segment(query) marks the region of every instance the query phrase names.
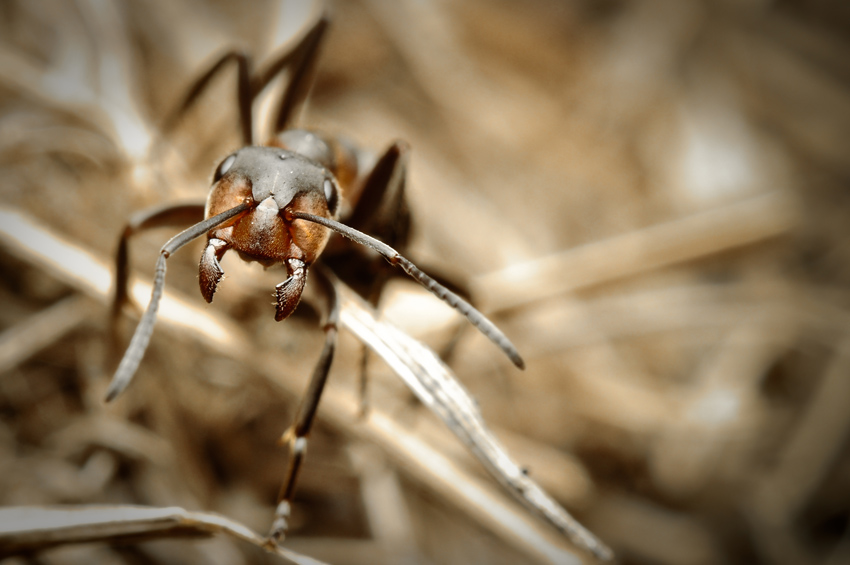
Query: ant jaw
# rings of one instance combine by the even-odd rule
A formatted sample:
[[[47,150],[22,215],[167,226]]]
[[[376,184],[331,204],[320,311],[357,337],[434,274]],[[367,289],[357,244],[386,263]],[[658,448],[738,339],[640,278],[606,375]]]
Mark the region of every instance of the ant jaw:
[[[210,239],[201,256],[199,267],[199,282],[201,293],[207,302],[211,303],[218,284],[223,276],[223,271],[218,261],[222,257],[228,246],[223,240],[213,238]]]
[[[289,317],[299,304],[304,289],[306,284],[307,274],[307,265],[299,259],[286,259],[286,265],[290,275],[285,281],[277,285],[275,293],[276,299],[276,308],[275,321],[281,321]]]

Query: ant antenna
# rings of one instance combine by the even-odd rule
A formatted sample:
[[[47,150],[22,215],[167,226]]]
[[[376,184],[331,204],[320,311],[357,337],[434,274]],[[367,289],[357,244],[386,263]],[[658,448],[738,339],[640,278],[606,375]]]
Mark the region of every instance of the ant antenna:
[[[251,204],[246,201],[224,212],[194,225],[173,237],[162,247],[156,264],[151,299],[136,329],[129,345],[113,377],[106,394],[106,402],[112,401],[127,387],[135,373],[148,345],[155,324],[158,307],[163,293],[166,270],[166,261],[170,255],[188,243],[219,225],[249,209]]]
[[[461,297],[447,289],[417,267],[410,261],[388,245],[349,226],[327,218],[306,213],[286,210],[286,220],[301,219],[322,225],[357,243],[373,249],[394,265],[400,266],[405,272],[433,294],[465,316],[474,326],[499,347],[518,368],[525,369],[524,361],[515,347],[507,337],[487,318],[479,311]]]

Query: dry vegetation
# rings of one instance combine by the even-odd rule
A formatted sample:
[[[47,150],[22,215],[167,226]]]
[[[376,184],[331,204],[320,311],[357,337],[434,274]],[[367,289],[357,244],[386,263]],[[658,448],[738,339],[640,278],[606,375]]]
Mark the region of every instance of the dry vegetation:
[[[412,284],[395,284],[381,305],[386,318],[438,351],[459,339],[448,364],[480,404],[486,421],[533,478],[614,549],[621,564],[850,564],[850,220],[850,57],[848,9],[839,1],[728,2],[635,1],[429,2],[361,0],[331,5],[332,26],[300,124],[343,134],[377,151],[399,137],[414,148],[408,189],[416,228],[411,257],[468,283],[474,300],[517,344],[529,368],[518,372],[485,340]],[[308,306],[283,324],[274,323],[270,292],[282,275],[226,258],[227,277],[211,308],[197,295],[197,246],[175,256],[169,269],[169,290],[186,309],[164,316],[133,386],[112,406],[101,402],[112,367],[106,332],[107,265],[126,217],[156,202],[203,199],[215,163],[239,142],[232,81],[222,79],[170,135],[161,135],[158,127],[207,60],[228,47],[245,47],[261,61],[304,26],[312,13],[299,3],[168,2],[10,1],[0,3],[0,503],[0,529],[30,528],[26,553],[14,548],[26,535],[0,537],[1,565],[100,563],[281,563],[245,540],[267,529],[286,458],[276,441],[289,422],[322,343],[316,315]],[[345,331],[298,492],[288,548],[331,563],[492,563],[593,561],[515,503],[377,357],[370,359],[369,418],[357,419],[359,343]],[[87,537],[114,541],[53,547],[19,508],[69,504],[169,507],[216,512],[236,522],[200,528],[235,533],[200,541],[171,538],[197,528],[198,514],[171,515],[157,530],[150,515],[139,516],[145,541],[90,526]],[[145,281],[167,230],[141,236],[134,246],[134,266]],[[14,212],[39,226],[24,240]],[[52,232],[62,256],[44,257]],[[477,492],[490,507],[463,498]]]

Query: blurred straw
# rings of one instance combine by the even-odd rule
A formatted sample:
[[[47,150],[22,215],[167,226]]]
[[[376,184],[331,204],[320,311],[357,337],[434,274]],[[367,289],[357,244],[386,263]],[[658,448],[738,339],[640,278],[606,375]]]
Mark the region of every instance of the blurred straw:
[[[819,383],[814,395],[809,401],[794,431],[786,444],[776,467],[770,476],[760,482],[760,487],[755,494],[756,508],[765,516],[782,523],[788,523],[799,513],[803,505],[810,498],[845,445],[850,433],[850,410],[847,410],[846,401],[850,396],[850,340],[845,339],[838,345]]]
[[[8,507],[0,509],[0,555],[19,554],[56,545],[97,541],[117,541],[140,540],[173,536],[200,535],[223,533],[257,546],[264,546],[265,540],[242,525],[212,513],[192,512],[179,508],[149,508],[137,506],[89,506],[69,507]],[[277,547],[270,550],[290,562],[300,565],[323,565],[318,561],[283,548]]]
[[[747,430],[757,428],[766,408],[759,390],[770,368],[789,346],[796,336],[791,322],[771,311],[741,324],[728,332],[698,372],[686,395],[677,406],[677,424],[665,428],[653,447],[653,473],[659,485],[672,495],[680,497],[691,496],[703,489],[707,480],[715,480],[727,451],[746,441]]]
[[[0,336],[0,374],[5,373],[39,351],[48,346],[89,319],[91,308],[90,302],[86,298],[79,296],[74,296],[66,299],[47,308],[3,332]]]
[[[778,192],[766,194],[622,235],[590,243],[553,255],[527,262],[514,264],[505,269],[476,277],[472,282],[475,297],[487,311],[492,312],[514,308],[579,289],[585,288],[751,244],[788,233],[798,222],[793,198],[787,194]]]

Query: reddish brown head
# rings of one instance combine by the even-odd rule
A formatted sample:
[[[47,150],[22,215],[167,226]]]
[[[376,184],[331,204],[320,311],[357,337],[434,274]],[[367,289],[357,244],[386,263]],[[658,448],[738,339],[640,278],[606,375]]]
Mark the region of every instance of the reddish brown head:
[[[299,154],[280,148],[250,146],[242,149],[224,159],[217,169],[206,207],[206,217],[210,218],[248,199],[254,204],[247,212],[209,232],[207,246],[201,259],[199,271],[201,291],[207,301],[211,301],[217,285],[223,273],[218,262],[226,250],[233,249],[245,260],[259,262],[267,267],[281,262],[287,267],[290,277],[286,282],[285,296],[281,298],[280,284],[278,290],[278,319],[285,318],[295,308],[306,280],[306,270],[323,251],[331,231],[318,224],[301,220],[288,220],[293,212],[302,212],[336,220],[339,206],[339,188],[333,175],[324,167]]]

